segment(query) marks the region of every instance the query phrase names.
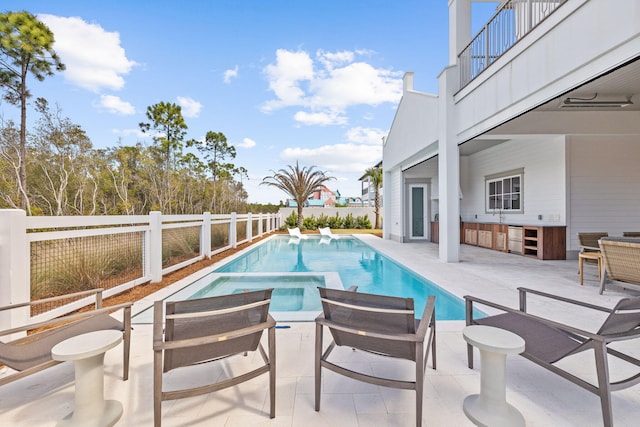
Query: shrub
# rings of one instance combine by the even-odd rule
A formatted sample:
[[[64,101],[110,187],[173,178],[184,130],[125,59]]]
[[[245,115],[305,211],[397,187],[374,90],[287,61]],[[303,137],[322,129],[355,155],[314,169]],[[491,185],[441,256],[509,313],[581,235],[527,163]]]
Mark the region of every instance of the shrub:
[[[356,224],[355,228],[360,229],[371,229],[372,225],[368,217],[369,216],[365,214],[364,216],[358,216],[356,219]]]
[[[342,228],[351,229],[357,228],[356,227],[356,221],[351,213],[349,213],[344,219],[342,224]]]
[[[329,218],[323,213],[316,219],[316,224],[317,228],[323,228],[328,226],[329,222]]]
[[[326,227],[327,226],[333,229],[336,229],[343,228],[343,221],[339,216],[337,212],[336,215],[328,218]]]
[[[304,217],[303,220],[303,229],[308,230],[312,230],[317,228],[316,221],[313,215],[309,217]]]
[[[286,227],[292,228],[297,227],[298,219],[297,212],[293,212],[285,219],[284,223]]]

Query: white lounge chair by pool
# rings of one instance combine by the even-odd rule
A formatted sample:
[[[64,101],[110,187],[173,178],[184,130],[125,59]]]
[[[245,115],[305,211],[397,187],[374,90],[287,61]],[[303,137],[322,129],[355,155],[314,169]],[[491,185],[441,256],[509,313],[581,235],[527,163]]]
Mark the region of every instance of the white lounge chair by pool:
[[[340,238],[342,236],[337,235],[332,233],[331,229],[329,227],[325,227],[323,228],[318,228],[319,231],[322,237],[336,238]]]
[[[308,239],[308,236],[301,234],[300,229],[297,227],[293,228],[289,228],[288,230],[289,234],[291,237],[295,237],[301,239]]]

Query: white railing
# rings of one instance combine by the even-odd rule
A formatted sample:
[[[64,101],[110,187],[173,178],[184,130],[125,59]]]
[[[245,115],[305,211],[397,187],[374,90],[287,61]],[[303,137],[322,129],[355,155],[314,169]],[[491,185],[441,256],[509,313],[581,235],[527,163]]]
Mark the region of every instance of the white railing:
[[[518,41],[527,34],[567,0],[506,0],[492,17],[458,56],[458,63],[460,71],[460,88],[464,87],[496,60]]]
[[[161,281],[163,276],[218,253],[277,230],[281,224],[280,214],[241,214],[163,215],[159,212],[152,212],[148,215],[124,216],[84,216],[28,217],[23,210],[0,209],[0,306],[37,299],[49,296],[63,295],[81,289],[68,289],[71,285],[105,288],[104,297],[114,295],[144,283]],[[0,327],[7,328],[14,324],[48,319],[77,309],[87,304],[86,300],[79,300],[34,316],[25,311],[15,317],[0,317]]]

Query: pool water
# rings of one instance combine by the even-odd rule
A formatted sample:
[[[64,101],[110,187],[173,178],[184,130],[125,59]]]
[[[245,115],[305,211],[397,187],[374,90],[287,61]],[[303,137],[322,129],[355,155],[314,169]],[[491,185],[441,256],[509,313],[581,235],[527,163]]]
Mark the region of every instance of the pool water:
[[[294,239],[284,236],[277,236],[257,246],[242,256],[215,270],[218,273],[264,273],[337,272],[345,289],[356,284],[359,292],[414,298],[416,315],[421,317],[428,295],[436,295],[436,319],[441,320],[465,320],[464,301],[381,254],[359,239],[349,237],[328,240],[313,236],[305,240]]]
[[[329,239],[312,236],[308,239],[302,240],[285,236],[276,236],[257,245],[252,249],[166,298],[173,301],[236,293],[248,290],[274,288],[270,308],[270,312],[277,321],[311,321],[322,311],[317,288],[347,289],[355,284],[360,292],[402,297],[410,297],[414,299],[416,317],[421,317],[428,296],[436,295],[436,320],[465,320],[464,301],[385,256],[360,240],[352,237]],[[133,323],[153,323],[153,308],[151,307],[132,317]],[[475,309],[474,318],[483,317],[484,313]]]

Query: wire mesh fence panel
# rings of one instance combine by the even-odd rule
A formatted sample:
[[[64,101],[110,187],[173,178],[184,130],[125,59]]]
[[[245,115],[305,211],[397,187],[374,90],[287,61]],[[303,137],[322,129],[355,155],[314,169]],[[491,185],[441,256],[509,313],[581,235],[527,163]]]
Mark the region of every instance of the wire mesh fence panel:
[[[237,222],[236,231],[236,242],[241,242],[247,239],[247,237],[246,220],[241,220]]]
[[[143,232],[130,232],[116,234],[78,237],[32,242],[30,246],[31,257],[30,270],[30,288],[31,300],[35,300],[97,288],[109,289],[143,276]],[[35,315],[72,302],[64,300],[49,304],[40,304]]]
[[[200,253],[200,226],[193,226],[191,227],[164,229],[162,232],[162,267],[164,268],[198,256]]]
[[[211,250],[213,251],[229,246],[229,233],[230,223],[221,223],[219,224],[211,224]]]
[[[253,237],[257,237],[258,236],[259,226],[259,221],[261,220],[257,219],[259,220],[252,220],[251,228],[252,230],[252,235]]]

